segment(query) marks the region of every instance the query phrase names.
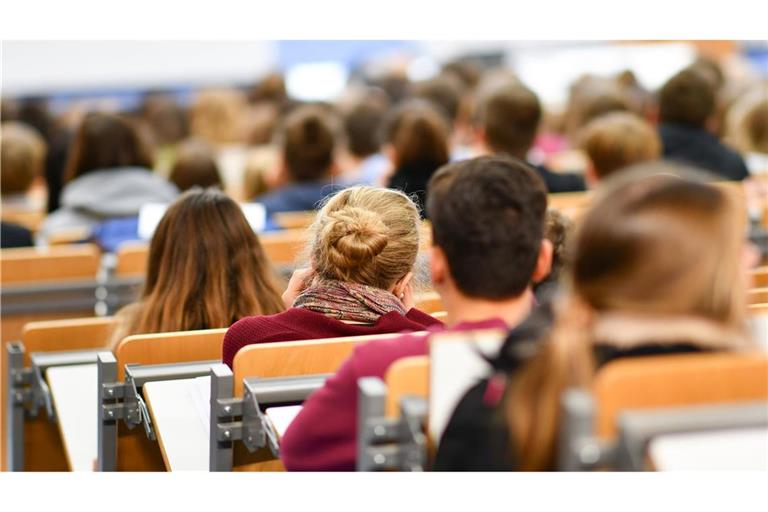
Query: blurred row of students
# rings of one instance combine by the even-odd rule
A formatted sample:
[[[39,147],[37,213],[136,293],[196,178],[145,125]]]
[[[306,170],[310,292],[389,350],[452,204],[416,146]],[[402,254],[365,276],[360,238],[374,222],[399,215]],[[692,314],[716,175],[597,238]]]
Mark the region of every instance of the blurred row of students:
[[[428,354],[428,339],[406,333],[497,328],[510,331],[505,344],[489,365],[487,377],[472,387],[459,403],[438,445],[435,470],[554,470],[560,394],[568,386],[588,386],[599,367],[617,358],[727,350],[756,350],[745,321],[748,270],[758,262],[758,251],[743,238],[741,208],[725,191],[705,183],[698,174],[651,162],[618,172],[602,184],[577,233],[548,226],[546,185],[534,168],[511,157],[478,157],[442,166],[429,181],[427,200],[433,242],[428,262],[431,282],[448,312],[444,323],[414,308],[415,273],[420,236],[418,206],[399,190],[353,185],[326,200],[310,232],[307,267],[296,271],[286,289],[280,291],[258,240],[234,201],[216,189],[186,191],[168,210],[151,242],[148,277],[141,300],[119,312],[114,342],[134,333],[229,327],[222,346],[222,361],[230,366],[237,351],[248,344],[357,335],[406,332],[396,339],[361,344],[321,389],[311,395],[281,440],[281,458],[288,470],[353,470],[356,451],[357,380],[366,376],[383,377],[391,364],[402,357]],[[539,289],[554,275],[554,291],[542,296]]]
[[[715,68],[699,61],[679,72],[660,89],[656,102],[626,75],[613,78],[587,77],[574,84],[558,136],[536,95],[507,70],[491,70],[482,75],[462,67],[448,66],[438,78],[415,84],[403,100],[376,88],[368,88],[335,106],[326,104],[291,104],[273,77],[256,93],[253,106],[234,91],[204,92],[192,108],[188,127],[180,107],[165,97],[149,96],[138,122],[120,114],[94,113],[84,115],[73,129],[39,134],[16,122],[3,124],[3,205],[9,208],[24,207],[16,197],[23,196],[45,167],[50,213],[36,237],[43,243],[56,232],[73,228],[91,229],[107,219],[135,217],[143,203],[169,202],[190,186],[221,186],[240,200],[249,199],[263,203],[268,213],[313,210],[326,195],[355,184],[390,186],[416,198],[422,216],[426,216],[426,184],[434,172],[445,163],[473,156],[502,154],[529,161],[543,179],[549,192],[581,191],[612,169],[647,160],[663,158],[699,167],[722,179],[742,180],[750,175],[741,155],[721,142],[715,133],[726,131],[742,142],[741,150],[761,166],[754,154],[768,154],[766,132],[768,109],[764,95],[748,93],[734,103],[726,124],[719,99],[723,80]],[[246,169],[234,188],[221,148],[230,142],[242,140],[250,125],[251,140],[262,144],[242,163]],[[23,234],[4,237],[6,246],[29,242],[28,234],[4,223],[4,231]],[[557,163],[567,148],[581,150],[586,159]],[[45,126],[32,112],[19,117],[34,125]],[[152,139],[158,151],[151,152],[146,140]],[[51,178],[57,164],[60,168],[57,179]],[[145,137],[141,126],[153,127]]]

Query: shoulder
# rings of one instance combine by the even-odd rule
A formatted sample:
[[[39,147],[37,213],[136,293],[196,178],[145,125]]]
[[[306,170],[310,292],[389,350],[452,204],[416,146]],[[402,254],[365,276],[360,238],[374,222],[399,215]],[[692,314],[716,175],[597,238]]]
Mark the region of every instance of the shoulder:
[[[428,339],[429,335],[412,333],[394,335],[393,338],[371,341],[358,345],[354,350],[350,360],[358,375],[363,376],[378,376],[383,377],[386,371],[391,364],[399,359],[412,356],[428,355]]]

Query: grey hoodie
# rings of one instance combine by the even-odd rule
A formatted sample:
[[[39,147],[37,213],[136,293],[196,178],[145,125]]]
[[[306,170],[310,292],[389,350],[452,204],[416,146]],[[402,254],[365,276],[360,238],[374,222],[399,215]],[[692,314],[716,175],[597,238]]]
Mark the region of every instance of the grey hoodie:
[[[52,234],[56,232],[82,228],[90,229],[102,221],[113,218],[137,216],[143,204],[153,202],[170,203],[180,194],[175,185],[146,169],[137,167],[122,168],[93,171],[79,177],[67,184],[62,191],[60,208],[49,215],[43,223],[38,233],[38,243],[43,242]]]

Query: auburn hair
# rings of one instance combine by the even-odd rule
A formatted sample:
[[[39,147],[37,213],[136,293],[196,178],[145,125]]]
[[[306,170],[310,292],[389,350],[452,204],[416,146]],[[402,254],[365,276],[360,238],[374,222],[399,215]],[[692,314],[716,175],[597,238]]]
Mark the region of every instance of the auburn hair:
[[[284,307],[273,272],[260,242],[237,203],[217,189],[193,189],[180,196],[168,209],[156,229],[150,245],[147,277],[141,297],[137,304],[131,306],[120,338],[131,334],[167,332],[228,327],[238,319],[252,315],[266,315],[281,312]],[[112,337],[115,344],[120,340]]]

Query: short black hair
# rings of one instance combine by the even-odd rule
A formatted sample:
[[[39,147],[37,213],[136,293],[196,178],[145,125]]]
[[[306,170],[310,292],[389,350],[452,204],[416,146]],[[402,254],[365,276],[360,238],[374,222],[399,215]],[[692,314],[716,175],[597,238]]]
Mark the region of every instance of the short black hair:
[[[679,72],[667,81],[661,89],[659,96],[659,117],[661,122],[699,127],[704,127],[707,120],[715,111],[716,103],[716,93],[713,83],[699,70],[694,67],[688,67]]]
[[[467,296],[492,300],[501,300],[519,296],[529,285],[539,254],[544,231],[544,221],[547,204],[546,186],[536,171],[522,160],[505,157],[495,156],[475,158],[447,165],[436,172],[429,182],[426,207],[432,224],[433,243],[445,252],[451,274],[459,290]]]

